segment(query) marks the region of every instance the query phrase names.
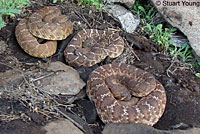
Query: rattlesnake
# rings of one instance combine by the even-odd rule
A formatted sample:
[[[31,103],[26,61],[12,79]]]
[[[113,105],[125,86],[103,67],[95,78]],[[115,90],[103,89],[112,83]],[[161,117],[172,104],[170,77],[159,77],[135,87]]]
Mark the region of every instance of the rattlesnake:
[[[66,38],[67,36],[73,32],[73,27],[72,22],[68,20],[68,19],[65,15],[61,15],[61,11],[56,7],[45,7],[41,9],[32,14],[30,17],[25,18],[21,20],[20,21],[16,27],[15,32],[16,38],[19,44],[24,50],[27,53],[32,56],[37,57],[48,57],[52,55],[56,52],[57,46],[57,41],[55,40],[62,40]],[[42,44],[38,43],[37,39],[36,37],[48,40],[52,40]]]
[[[66,48],[64,52],[65,57],[68,64],[72,66],[87,66],[89,67],[95,65],[95,64],[100,62],[106,58],[108,56],[111,58],[115,58],[122,54],[124,47],[124,42],[122,37],[116,32],[107,30],[107,31],[103,30],[91,29],[83,29],[83,30],[77,33],[72,39]]]
[[[124,63],[120,64],[114,63],[116,64],[109,64],[101,66],[95,69],[90,75],[87,84],[87,93],[90,99],[90,100],[94,101],[98,113],[101,119],[105,123],[116,123],[121,122],[125,123],[130,122],[135,123],[139,123],[153,126],[159,119],[162,115],[164,111],[166,103],[166,95],[165,90],[161,83],[155,79],[153,75],[147,72],[135,67],[131,65],[124,64]]]

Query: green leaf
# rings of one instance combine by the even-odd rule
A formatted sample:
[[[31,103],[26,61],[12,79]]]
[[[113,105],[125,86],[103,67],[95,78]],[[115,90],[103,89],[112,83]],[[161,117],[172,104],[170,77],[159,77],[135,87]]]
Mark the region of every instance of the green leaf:
[[[199,78],[200,78],[200,73],[196,73],[195,76]]]
[[[162,44],[162,41],[158,40],[158,42],[157,40],[158,44]]]
[[[57,3],[57,0],[53,0],[53,3]]]
[[[1,14],[0,16],[0,29],[5,26],[5,22],[3,20]]]
[[[2,15],[11,15],[9,16],[14,17],[16,13],[17,14],[20,14],[20,8],[22,8],[26,5],[30,4],[31,3],[30,0],[1,0],[0,3],[0,28],[4,27],[5,25],[5,23],[2,19]]]
[[[158,24],[157,27],[158,29],[162,29],[162,24]]]
[[[20,14],[22,12],[20,10],[16,9],[9,9],[6,11],[13,13]]]
[[[138,6],[138,9],[145,14],[146,14],[146,11],[145,10],[142,6]]]
[[[149,20],[150,20],[151,17],[150,16],[146,16],[146,19]]]

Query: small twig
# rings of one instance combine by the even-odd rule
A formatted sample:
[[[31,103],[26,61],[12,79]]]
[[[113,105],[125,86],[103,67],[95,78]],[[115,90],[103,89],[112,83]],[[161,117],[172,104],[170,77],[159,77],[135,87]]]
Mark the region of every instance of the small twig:
[[[74,124],[85,133],[85,129],[84,131],[83,127],[70,117],[65,114],[57,108],[54,109],[58,111],[56,112],[58,112],[62,115],[69,120]]]
[[[119,32],[123,30],[113,28],[109,28],[107,29],[112,31]]]
[[[167,72],[167,76],[170,77],[169,75],[169,71],[173,76],[174,74],[174,72],[179,69],[181,70],[185,69],[189,69],[190,71],[194,73],[194,72],[190,67],[178,60],[177,56],[175,56],[172,58],[172,62],[166,71]],[[169,70],[175,65],[173,64],[178,63],[179,65],[178,67],[177,65],[173,71]],[[182,64],[183,67],[181,67]]]
[[[93,28],[92,27],[87,20],[83,15],[81,15],[74,10],[74,13],[80,17],[89,27],[89,28]]]
[[[0,62],[0,64],[1,64],[8,67],[13,69],[14,70],[19,71],[23,76],[24,81],[28,84],[27,78],[26,80],[24,73],[22,73],[24,72],[20,70],[13,67],[2,62]]]
[[[16,69],[13,67],[2,62],[0,62],[0,64],[1,64],[8,67],[19,71],[20,70]]]
[[[52,72],[48,74],[34,79],[31,79],[31,82],[34,82],[42,79],[46,77],[50,76],[54,74],[54,72]]]
[[[131,51],[134,56],[135,56],[138,61],[140,61],[140,59],[136,54],[133,49],[134,48],[132,48],[126,43],[125,43]],[[130,44],[133,45],[133,44],[134,43]]]
[[[3,121],[9,121],[19,119],[21,118],[19,116],[11,115],[2,115],[1,113],[0,118],[0,120]]]
[[[41,111],[36,111],[39,113],[46,116],[46,117],[50,118],[51,117],[47,114]]]
[[[173,72],[170,70],[175,63],[175,59],[178,57],[174,56],[176,57],[173,57],[172,62],[168,68],[167,68],[166,72],[168,77],[170,77],[169,73],[169,71],[172,75],[174,71]]]

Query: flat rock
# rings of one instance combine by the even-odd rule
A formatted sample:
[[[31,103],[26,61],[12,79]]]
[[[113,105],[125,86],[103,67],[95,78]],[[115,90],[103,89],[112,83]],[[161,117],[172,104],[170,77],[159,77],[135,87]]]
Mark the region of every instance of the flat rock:
[[[1,73],[0,74],[0,92],[4,90],[8,90],[10,88],[14,87],[18,85],[23,81],[23,77],[22,73],[18,72],[20,71],[14,70],[8,70],[8,71]]]
[[[42,128],[45,130],[46,130],[46,134],[85,134],[72,123],[69,120],[65,119],[66,120],[62,119],[64,120],[59,120],[51,122],[47,124]]]
[[[122,27],[125,31],[129,33],[133,33],[139,24],[140,22],[140,20],[135,17],[130,11],[123,7],[119,5],[115,5],[111,4],[113,5],[108,5],[103,9],[107,12],[113,16],[120,22]]]
[[[152,1],[156,7],[164,17],[172,26],[176,27],[186,35],[189,41],[191,46],[199,57],[200,57],[200,15],[200,9],[198,5],[199,4],[199,0],[195,0],[191,1],[190,0],[178,1],[154,0],[152,0]]]
[[[85,86],[85,82],[80,78],[79,74],[76,70],[69,66],[68,66],[61,62],[53,62],[48,65],[41,68],[37,68],[29,71],[22,71],[14,69],[13,70],[9,70],[3,73],[0,73],[0,94],[1,94],[5,91],[7,91],[20,88],[24,89],[26,88],[26,84],[24,82],[25,78],[29,83],[29,85],[32,84],[36,87],[40,89],[40,90],[52,95],[64,95],[66,104],[67,103],[72,103],[76,100],[84,97],[86,94],[85,92],[81,92],[84,86]]]
[[[176,88],[174,84],[174,86],[170,84],[169,86],[165,85],[167,91],[169,91],[167,94],[168,101],[167,104],[165,111],[162,117],[156,125],[155,124],[156,128],[165,129],[172,129],[183,128],[187,128],[191,126],[200,127],[200,118],[199,120],[200,114],[200,94],[197,92],[193,92],[189,90],[185,89],[185,90],[180,88]],[[175,91],[173,90],[178,89]]]
[[[160,130],[153,128],[153,127],[141,124],[133,124],[129,123],[125,124],[121,123],[117,124],[112,123],[114,124],[107,124],[104,129],[102,133],[103,134],[199,134],[200,132],[200,128],[194,128],[186,130],[171,130],[173,131]]]
[[[170,40],[171,41],[178,47],[183,47],[185,45],[189,45],[189,42],[185,36],[185,38],[182,36],[172,36]]]
[[[111,3],[120,3],[124,4],[129,8],[131,9],[133,6],[135,2],[135,0],[104,0],[104,2]]]
[[[55,73],[51,75],[40,80],[39,84],[36,85],[40,87],[45,91],[48,92],[48,93],[58,95],[58,94],[67,95],[75,95],[79,93],[81,89],[85,86],[85,84],[82,79],[80,79],[79,73],[74,69],[72,67],[68,66],[61,62],[54,62],[50,63],[50,64],[47,70]]]
[[[83,113],[87,122],[87,123],[91,124],[94,123],[97,117],[97,113],[95,105],[90,101],[88,100],[79,100],[77,103],[82,107],[83,111]]]
[[[0,129],[0,134],[45,134],[45,130],[43,130],[39,127],[41,126],[36,125],[36,123],[31,122],[27,122],[23,121],[20,119],[14,119],[16,120],[12,120],[8,122],[2,123],[1,122]]]

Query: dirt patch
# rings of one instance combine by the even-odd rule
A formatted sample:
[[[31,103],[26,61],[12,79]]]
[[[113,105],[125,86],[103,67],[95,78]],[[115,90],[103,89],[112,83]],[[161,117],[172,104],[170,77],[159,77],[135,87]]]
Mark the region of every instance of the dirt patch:
[[[39,126],[32,122],[24,122],[20,120],[14,120],[10,122],[5,124],[1,124],[0,127],[1,131],[0,129],[0,133],[5,134],[13,134],[13,131],[16,134],[28,134],[26,133],[31,134],[45,134],[45,131],[41,129],[40,128]]]
[[[12,21],[4,28],[0,32],[0,40],[4,41],[8,44],[0,54],[0,72],[4,72],[8,70],[15,69],[23,71],[30,70],[41,67],[40,64],[58,60],[65,63],[63,56],[63,52],[66,46],[75,33],[85,28],[109,29],[109,28],[118,30],[127,43],[124,53],[117,59],[112,59],[107,58],[106,60],[91,68],[76,68],[85,82],[86,82],[89,74],[93,69],[100,65],[115,62],[122,62],[134,65],[151,73],[164,85],[167,93],[167,106],[164,114],[159,122],[155,126],[156,128],[163,129],[171,129],[194,126],[200,127],[200,86],[200,78],[194,77],[194,72],[200,72],[200,70],[193,70],[177,62],[173,65],[173,60],[161,53],[159,47],[144,37],[128,34],[122,31],[119,23],[106,13],[101,13],[91,9],[84,8],[84,9],[69,1],[68,2],[56,5],[62,10],[62,13],[68,15],[70,20],[72,21],[75,29],[74,33],[66,39],[59,42],[59,46],[56,54],[49,58],[41,59],[35,58],[28,55],[21,49],[16,40],[14,33],[15,27],[19,19],[29,15],[36,10],[46,5],[52,5],[54,4],[44,2],[39,0],[35,0],[33,5],[24,10],[23,14],[22,14]],[[0,115],[5,115],[0,117],[0,133],[5,134],[10,134],[14,132],[18,134],[28,133],[33,134],[43,133],[45,132],[39,128],[42,126],[50,119],[55,119],[61,117],[65,117],[64,114],[60,114],[56,117],[50,114],[45,116],[42,113],[30,112],[31,108],[27,106],[28,103],[21,102],[5,96],[0,98]],[[86,121],[80,120],[87,117],[83,114],[88,112],[84,110],[82,106],[77,103],[73,103],[76,105],[71,110],[72,114],[76,120],[84,126],[85,130],[92,131],[96,134],[100,134],[104,126],[104,125],[97,116],[95,121],[90,126]],[[63,96],[59,96],[59,102],[65,102],[65,97]],[[61,111],[66,114],[67,108],[61,107]],[[94,114],[92,118],[94,121]],[[88,100],[87,96],[85,99]]]
[[[26,133],[35,134],[39,133],[43,134],[45,133],[44,130],[40,129],[40,125],[42,125],[44,121],[45,123],[45,118],[42,116],[36,113],[30,112],[23,104],[18,101],[13,100],[9,99],[1,98],[0,100],[0,104],[1,108],[0,113],[1,117],[0,122],[0,133],[5,134],[13,134],[14,131],[15,133],[16,134],[28,134]]]

